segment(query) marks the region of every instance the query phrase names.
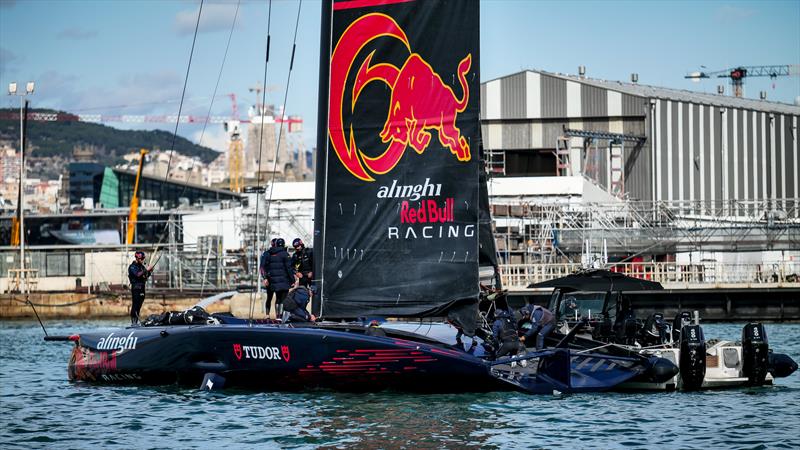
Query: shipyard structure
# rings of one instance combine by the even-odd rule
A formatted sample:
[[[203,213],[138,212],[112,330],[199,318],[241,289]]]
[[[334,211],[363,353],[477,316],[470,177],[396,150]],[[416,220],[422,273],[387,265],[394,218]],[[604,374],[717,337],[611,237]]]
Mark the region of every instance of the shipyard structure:
[[[800,107],[781,103],[647,86],[634,82],[618,82],[529,70],[481,83],[482,136],[489,175],[489,190],[503,284],[515,290],[586,267],[605,267],[660,282],[673,289],[742,289],[755,287],[800,291],[800,212],[798,122]],[[10,214],[0,220],[0,292],[125,290],[126,270],[134,251],[140,248],[161,254],[151,289],[216,291],[257,283],[256,257],[272,237],[300,238],[312,246],[313,182],[288,182],[307,175],[286,176],[297,168],[283,163],[287,150],[261,143],[260,157],[256,138],[238,152],[247,163],[234,171],[261,180],[258,187],[240,186],[239,192],[144,175],[139,193],[139,218],[133,243],[125,243],[135,173],[98,164],[71,165],[67,189],[72,209],[59,214],[26,217],[25,272],[20,272],[20,247],[10,246]],[[283,175],[272,181],[272,171]]]

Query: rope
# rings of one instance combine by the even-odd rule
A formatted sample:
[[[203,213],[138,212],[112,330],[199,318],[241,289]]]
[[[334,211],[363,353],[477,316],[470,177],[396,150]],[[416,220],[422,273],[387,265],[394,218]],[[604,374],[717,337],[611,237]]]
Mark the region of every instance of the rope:
[[[293,65],[296,49],[296,44],[299,25],[299,21],[302,5],[302,0],[299,1],[297,11],[290,64],[287,76],[283,102],[283,114],[287,109],[288,95],[293,67]],[[283,125],[280,125],[276,146],[275,157],[273,161],[273,168],[270,183],[270,191],[266,206],[266,218],[265,223],[269,223],[269,213],[274,190],[275,179],[275,175],[277,167],[277,161],[284,129]],[[259,174],[261,167],[261,147],[263,140],[263,130],[264,122],[262,119],[261,124],[261,137],[259,141]],[[265,88],[262,94],[262,104],[265,99],[266,93],[266,64],[265,66],[264,84]],[[260,189],[257,189],[256,219],[258,216]],[[267,57],[267,63],[269,55],[269,36],[268,34]],[[251,321],[254,307],[251,304]],[[260,181],[257,177],[257,186],[260,186]],[[256,248],[258,248],[257,235],[256,237]],[[270,0],[270,12],[272,3]],[[257,261],[256,266],[258,267],[259,262]]]
[[[52,304],[34,303],[28,300],[22,300],[12,297],[8,298],[8,300],[22,304],[26,305],[30,305],[38,307],[68,307],[77,305],[102,298],[98,296],[94,296],[89,298],[73,302],[68,303],[56,304]],[[121,297],[117,297],[118,300]]]
[[[261,284],[260,259],[260,255],[258,222],[261,194],[260,189],[260,178],[262,159],[263,137],[264,123],[262,110],[258,110],[257,113],[261,118],[259,130],[258,157],[258,166],[256,174],[256,225],[253,238],[255,258],[255,265],[257,273],[257,284]],[[272,0],[270,0],[268,5],[267,30],[267,40],[265,52],[265,62],[262,86],[262,91],[261,108],[263,108],[266,100],[267,78],[269,63],[269,57],[271,37],[270,33],[271,29],[271,18]],[[255,293],[259,291],[260,286],[256,286],[256,290],[251,292],[250,297],[250,305],[249,320],[251,325],[253,320],[255,304]],[[278,149],[276,149],[275,159],[277,162],[277,155]],[[267,316],[270,311],[266,311]]]

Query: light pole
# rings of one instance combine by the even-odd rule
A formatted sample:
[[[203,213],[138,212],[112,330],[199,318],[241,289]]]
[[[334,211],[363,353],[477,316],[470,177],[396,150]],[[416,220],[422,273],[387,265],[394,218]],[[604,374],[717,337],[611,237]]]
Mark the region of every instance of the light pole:
[[[27,293],[27,289],[25,265],[25,254],[24,250],[25,244],[24,213],[24,181],[25,177],[24,156],[24,114],[25,96],[33,94],[34,90],[34,81],[29,81],[26,85],[25,92],[18,92],[16,82],[9,83],[7,94],[20,97],[20,169],[19,192],[19,224],[20,246],[20,290],[22,294]]]

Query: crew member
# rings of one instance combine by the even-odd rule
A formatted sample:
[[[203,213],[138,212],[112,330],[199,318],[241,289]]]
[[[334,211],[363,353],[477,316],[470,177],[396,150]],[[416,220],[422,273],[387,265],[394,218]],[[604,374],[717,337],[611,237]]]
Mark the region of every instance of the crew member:
[[[291,261],[285,246],[285,242],[283,238],[275,238],[275,245],[266,251],[262,258],[261,265],[266,287],[268,288],[268,296],[266,306],[267,313],[270,312],[272,296],[269,291],[273,291],[276,298],[276,317],[282,316],[283,302],[290,288],[295,282],[294,270],[291,264]]]
[[[555,326],[555,317],[549,310],[541,306],[529,304],[519,310],[522,316],[520,323],[529,322],[530,328],[519,338],[523,343],[531,341],[534,336],[536,337],[535,345],[537,350],[544,348],[544,340],[553,330]]]
[[[313,252],[311,248],[306,248],[303,242],[300,238],[295,238],[292,243],[292,245],[295,251],[292,256],[292,265],[295,271],[295,275],[301,284],[308,286],[313,279]]]
[[[282,323],[299,322],[311,322],[316,320],[315,316],[307,311],[308,304],[313,296],[313,293],[308,285],[297,284],[290,290],[283,301]]]
[[[499,347],[496,353],[497,357],[508,355],[514,355],[524,350],[517,333],[516,327],[511,314],[507,310],[499,309],[495,315],[495,320],[492,327],[492,331],[495,339],[498,343]]]
[[[135,259],[130,265],[128,269],[128,275],[131,289],[132,303],[130,311],[131,325],[138,325],[139,321],[140,313],[141,308],[145,300],[145,286],[147,280],[153,272],[153,266],[147,267],[144,265],[145,255],[144,251],[136,251],[134,255]]]

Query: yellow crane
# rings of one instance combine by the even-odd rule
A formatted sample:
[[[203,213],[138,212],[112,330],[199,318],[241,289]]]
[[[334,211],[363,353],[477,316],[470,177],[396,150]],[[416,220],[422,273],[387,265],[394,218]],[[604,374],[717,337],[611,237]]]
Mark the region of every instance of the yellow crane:
[[[133,194],[131,200],[129,217],[127,227],[126,243],[130,245],[134,243],[135,232],[138,213],[139,198],[138,197],[139,184],[142,172],[144,157],[148,152],[146,149],[140,149],[140,156]]]

